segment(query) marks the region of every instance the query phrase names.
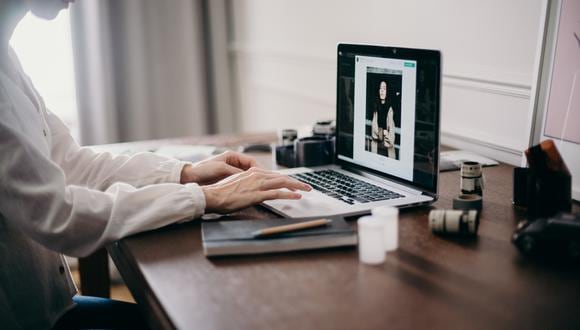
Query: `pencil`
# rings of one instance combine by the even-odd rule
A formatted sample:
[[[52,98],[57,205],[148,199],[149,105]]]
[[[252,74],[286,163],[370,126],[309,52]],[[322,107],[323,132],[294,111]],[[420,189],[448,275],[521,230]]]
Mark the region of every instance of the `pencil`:
[[[252,233],[252,237],[256,238],[295,231],[323,226],[327,225],[333,221],[329,219],[317,219],[314,220],[302,222],[286,225],[279,226],[258,230]]]

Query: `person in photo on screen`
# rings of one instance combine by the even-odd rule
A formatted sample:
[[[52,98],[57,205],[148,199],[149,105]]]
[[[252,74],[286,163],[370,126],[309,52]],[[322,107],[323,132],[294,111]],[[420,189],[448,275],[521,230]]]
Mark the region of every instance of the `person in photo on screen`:
[[[386,99],[386,87],[383,88],[383,84],[387,84],[382,80],[379,86],[378,100],[375,103],[373,110],[371,124],[371,145],[370,152],[378,154],[379,152],[379,147],[382,143],[384,139],[383,135],[384,131],[385,116],[386,112],[381,106]]]
[[[79,295],[63,254],[75,257],[85,257],[108,244],[134,234],[201,217],[205,213],[229,213],[272,199],[301,199],[300,191],[310,191],[311,187],[290,177],[258,168],[256,160],[246,155],[230,151],[197,163],[184,162],[152,153],[140,153],[133,155],[115,155],[79,146],[64,123],[50,111],[26,74],[9,42],[18,23],[29,12],[45,19],[52,19],[75,0],[0,0],[0,283],[0,329],[147,329],[146,319],[136,304],[102,298]],[[38,61],[50,64],[39,52]],[[36,42],[53,46],[36,37]],[[54,77],[54,83],[59,84],[59,77]]]
[[[381,81],[379,85],[379,99],[376,104],[372,119],[372,133],[371,152],[378,153],[380,143],[386,149],[388,158],[396,158],[395,145],[395,134],[394,111],[387,101],[387,90],[388,86],[386,81]]]

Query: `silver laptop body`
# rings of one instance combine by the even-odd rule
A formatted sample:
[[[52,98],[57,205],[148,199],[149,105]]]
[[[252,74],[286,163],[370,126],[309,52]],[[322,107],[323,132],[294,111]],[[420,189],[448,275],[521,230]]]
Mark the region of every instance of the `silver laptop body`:
[[[302,193],[301,200],[275,200],[262,203],[268,208],[286,217],[298,217],[343,215],[347,216],[369,213],[372,208],[379,206],[409,207],[430,204],[437,200],[438,191],[440,122],[440,98],[441,60],[440,51],[364,45],[339,44],[337,48],[337,104],[335,165],[308,168],[304,167],[288,169],[279,171],[311,184],[318,189]],[[334,188],[329,188],[329,182],[333,186],[337,176],[341,178]]]

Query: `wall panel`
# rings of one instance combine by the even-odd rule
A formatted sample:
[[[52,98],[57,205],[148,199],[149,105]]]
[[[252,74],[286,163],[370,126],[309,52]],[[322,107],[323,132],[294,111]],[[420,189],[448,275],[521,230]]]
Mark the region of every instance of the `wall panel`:
[[[529,103],[540,18],[543,0],[481,1],[467,0],[413,1],[332,1],[328,0],[306,1],[233,0],[229,3],[232,22],[229,49],[240,131],[259,131],[309,124],[316,120],[334,116],[335,106],[336,44],[340,41],[441,49],[444,61],[442,129],[443,143],[474,149],[504,161],[517,163],[517,152],[527,146],[529,135],[527,124],[529,113]]]

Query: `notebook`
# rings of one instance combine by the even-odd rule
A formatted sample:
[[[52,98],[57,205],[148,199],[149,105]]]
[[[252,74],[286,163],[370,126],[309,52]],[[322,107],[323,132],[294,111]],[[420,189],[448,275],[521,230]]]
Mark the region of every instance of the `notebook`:
[[[233,255],[261,254],[337,247],[357,245],[357,236],[355,232],[342,216],[325,217],[332,220],[327,226],[280,234],[266,238],[254,238],[252,233],[261,229],[318,219],[314,217],[288,219],[278,218],[274,219],[204,222],[202,226],[202,237],[204,253],[207,257]]]

